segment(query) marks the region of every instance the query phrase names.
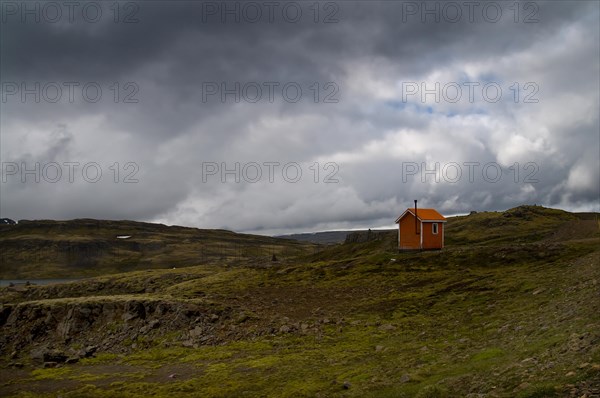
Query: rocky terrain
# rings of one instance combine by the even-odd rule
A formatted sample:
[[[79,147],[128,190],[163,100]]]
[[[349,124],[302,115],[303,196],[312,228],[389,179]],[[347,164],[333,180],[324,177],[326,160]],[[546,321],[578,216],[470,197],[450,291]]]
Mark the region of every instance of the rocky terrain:
[[[274,262],[270,257],[240,259],[185,267],[148,269],[94,277],[75,282],[44,286],[17,286],[0,289],[0,396],[112,397],[117,396],[238,396],[473,397],[592,397],[600,395],[600,225],[596,214],[574,214],[536,206],[524,206],[503,212],[477,213],[448,220],[447,247],[443,251],[399,253],[395,250],[396,233],[379,231],[368,239],[359,234],[342,244],[301,251]]]

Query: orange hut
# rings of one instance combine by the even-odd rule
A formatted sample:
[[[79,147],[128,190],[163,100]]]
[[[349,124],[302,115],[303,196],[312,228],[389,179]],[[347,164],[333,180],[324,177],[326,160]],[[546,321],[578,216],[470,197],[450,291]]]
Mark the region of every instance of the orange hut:
[[[415,201],[415,208],[409,208],[398,217],[395,222],[399,224],[398,243],[399,250],[429,250],[442,249],[444,246],[444,225],[446,222],[446,218],[442,216],[439,212],[431,208],[426,208],[418,209],[416,199]]]

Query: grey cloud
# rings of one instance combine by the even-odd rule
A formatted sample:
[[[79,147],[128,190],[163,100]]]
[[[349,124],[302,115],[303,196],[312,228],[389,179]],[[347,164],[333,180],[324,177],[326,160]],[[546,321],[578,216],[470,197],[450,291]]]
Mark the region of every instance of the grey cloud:
[[[461,21],[457,23],[422,23],[418,17],[402,21],[403,2],[338,2],[337,24],[312,23],[308,3],[301,3],[306,16],[301,22],[221,23],[218,17],[203,22],[202,2],[139,2],[138,23],[124,25],[105,18],[98,23],[2,23],[2,82],[92,81],[101,84],[104,96],[97,104],[80,100],[54,103],[11,100],[2,104],[0,154],[3,163],[69,161],[101,163],[107,179],[93,185],[85,181],[24,184],[12,175],[0,187],[2,217],[25,218],[126,218],[267,233],[383,224],[416,198],[449,214],[476,209],[501,209],[528,202],[574,209],[599,209],[598,133],[599,7],[596,2],[537,2],[539,23],[515,23],[508,9],[499,23]],[[432,184],[414,180],[402,182],[402,162],[461,162],[500,163],[506,170],[513,162],[538,164],[538,183],[510,182],[510,175],[497,184],[484,181]],[[506,94],[496,103],[402,103],[399,88],[402,82],[451,79],[459,81],[466,78],[501,82]],[[298,184],[203,181],[202,162],[248,162],[301,162],[306,175]],[[287,102],[278,94],[273,102],[220,101],[218,94],[203,102],[203,82],[226,83],[230,89],[235,82],[297,82],[304,90],[298,103]],[[311,163],[338,162],[340,183],[327,185],[311,182]],[[539,104],[513,103],[509,85],[534,80],[539,86]],[[109,165],[135,162],[139,167],[138,184],[113,183]],[[137,103],[122,103],[127,81],[138,85]],[[338,84],[337,103],[323,103],[326,82]],[[313,103],[311,85],[320,83],[320,103]],[[113,101],[112,83],[120,83],[120,101]]]

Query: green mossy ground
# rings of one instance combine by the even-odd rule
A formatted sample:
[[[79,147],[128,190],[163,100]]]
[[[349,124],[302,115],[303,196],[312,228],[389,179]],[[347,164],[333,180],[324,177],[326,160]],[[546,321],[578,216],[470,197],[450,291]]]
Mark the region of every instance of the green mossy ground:
[[[580,217],[561,211],[528,206],[501,213],[480,213],[450,220],[447,231],[447,248],[441,251],[397,253],[393,233],[388,239],[358,244],[333,246],[317,254],[309,253],[279,265],[203,265],[179,269],[146,270],[107,276],[74,284],[64,291],[64,300],[98,300],[104,290],[107,299],[124,299],[128,296],[187,301],[195,300],[232,307],[248,316],[239,320],[238,328],[251,328],[266,324],[274,325],[273,333],[213,346],[187,348],[167,341],[177,341],[177,332],[159,341],[150,341],[128,354],[103,353],[75,364],[51,369],[23,368],[0,386],[0,392],[17,397],[57,396],[68,397],[252,397],[257,396],[280,397],[515,397],[521,398],[579,396],[589,386],[600,385],[600,231],[597,219]],[[307,324],[305,333],[301,326],[292,332],[281,332],[279,326]],[[24,301],[30,296],[4,296],[4,300]],[[101,282],[103,290],[88,289]]]

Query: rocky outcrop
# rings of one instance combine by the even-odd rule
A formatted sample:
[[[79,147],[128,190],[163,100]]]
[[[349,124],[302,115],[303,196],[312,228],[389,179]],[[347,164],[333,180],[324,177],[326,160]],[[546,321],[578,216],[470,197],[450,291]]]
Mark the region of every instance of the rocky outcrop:
[[[219,331],[224,328],[219,324],[232,319],[230,308],[219,309],[210,305],[154,299],[87,298],[83,299],[46,300],[4,305],[0,305],[0,355],[10,354],[14,358],[25,357],[38,362],[62,363],[91,355],[97,351],[126,352],[131,349],[142,348],[144,344],[151,345],[169,335],[173,337],[172,343],[191,341],[190,345],[216,344],[221,341]]]

